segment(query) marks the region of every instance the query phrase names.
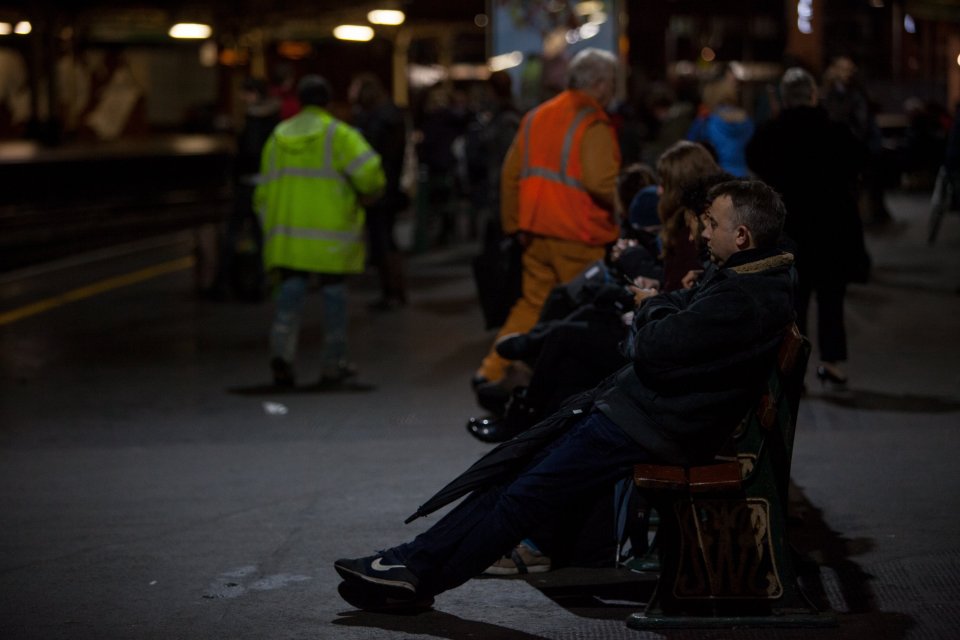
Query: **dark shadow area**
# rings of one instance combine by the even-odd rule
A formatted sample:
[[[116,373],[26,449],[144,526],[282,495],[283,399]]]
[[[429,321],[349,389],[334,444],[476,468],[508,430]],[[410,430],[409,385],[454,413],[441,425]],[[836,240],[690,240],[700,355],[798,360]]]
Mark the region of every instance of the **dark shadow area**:
[[[652,595],[656,584],[655,575],[646,575],[638,574],[622,569],[605,569],[603,570],[590,570],[592,580],[578,583],[572,583],[561,576],[562,571],[533,579],[527,578],[529,582],[555,603],[580,617],[596,619],[621,620],[643,608]],[[599,576],[607,576],[605,581],[598,580]],[[577,569],[568,569],[569,573]]]
[[[411,274],[408,278],[408,287],[414,291],[422,291],[446,285],[452,282],[456,282],[462,279],[462,275],[456,272],[423,274],[419,273]]]
[[[458,316],[475,309],[479,309],[476,294],[471,293],[469,296],[456,297],[446,296],[442,299],[430,300],[416,300],[413,305],[416,309],[435,315],[442,316]]]
[[[468,620],[449,614],[434,610],[414,615],[393,615],[352,610],[341,613],[332,623],[340,626],[373,628],[389,631],[446,638],[450,640],[460,640],[467,638],[506,640],[548,640],[542,636],[493,624],[472,620]]]
[[[269,396],[326,393],[364,393],[374,391],[377,386],[360,382],[347,382],[334,385],[318,383],[299,386],[292,388],[275,386],[270,384],[228,388],[227,393],[244,396]]]
[[[906,395],[890,394],[861,390],[852,389],[844,394],[833,394],[825,393],[814,396],[819,400],[839,407],[872,411],[880,411],[914,413],[947,413],[960,411],[960,401],[932,396]]]
[[[873,577],[862,570],[851,558],[874,549],[874,540],[865,538],[850,539],[831,529],[824,519],[822,510],[810,503],[802,489],[791,482],[789,489],[789,510],[791,517],[789,533],[790,543],[799,555],[798,570],[803,590],[818,608],[825,610],[830,608],[829,590],[836,588],[846,607],[845,613],[860,613],[876,611],[876,603],[870,584]],[[837,585],[825,583],[821,576],[821,567],[828,567],[836,573]]]

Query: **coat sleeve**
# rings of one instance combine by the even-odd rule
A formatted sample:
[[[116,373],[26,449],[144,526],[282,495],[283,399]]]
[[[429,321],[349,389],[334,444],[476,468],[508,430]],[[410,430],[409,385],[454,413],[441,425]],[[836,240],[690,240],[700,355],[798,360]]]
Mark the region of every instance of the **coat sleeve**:
[[[501,167],[500,194],[500,205],[501,225],[505,234],[512,234],[519,231],[519,185],[522,166],[522,159],[518,144],[519,130],[508,150]]]
[[[584,188],[599,205],[610,211],[614,210],[616,183],[620,168],[620,153],[611,126],[603,122],[597,122],[588,127],[584,132],[581,149],[582,182]]]
[[[380,156],[367,142],[359,132],[351,127],[341,125],[337,130],[338,134],[336,144],[340,151],[337,155],[339,166],[337,167],[349,181],[357,193],[364,195],[376,194],[384,189],[386,181]]]

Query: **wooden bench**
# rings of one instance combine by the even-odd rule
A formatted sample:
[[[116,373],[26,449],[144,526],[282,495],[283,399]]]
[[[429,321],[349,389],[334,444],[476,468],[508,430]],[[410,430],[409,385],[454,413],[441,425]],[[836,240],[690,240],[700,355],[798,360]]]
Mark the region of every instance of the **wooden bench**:
[[[786,538],[790,467],[799,400],[811,347],[794,324],[787,330],[765,392],[731,437],[730,446],[713,464],[691,467],[660,465],[635,465],[634,482],[661,516],[657,534],[661,571],[655,592],[644,611],[628,617],[627,626],[637,629],[758,626],[835,626],[832,615],[819,613],[799,589],[794,559]]]

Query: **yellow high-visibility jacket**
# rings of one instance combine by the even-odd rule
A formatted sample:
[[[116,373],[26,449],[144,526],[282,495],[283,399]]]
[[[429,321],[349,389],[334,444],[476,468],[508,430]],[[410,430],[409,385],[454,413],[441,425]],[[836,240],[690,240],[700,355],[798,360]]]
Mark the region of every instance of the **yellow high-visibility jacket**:
[[[325,110],[315,106],[306,106],[299,114],[279,124],[269,138],[262,153],[260,174],[254,196],[254,205],[261,219],[264,236],[263,259],[266,269],[281,267],[297,270],[324,273],[359,273],[364,268],[364,211],[359,201],[359,195],[371,195],[383,189],[385,180],[380,158],[358,131],[338,120]]]

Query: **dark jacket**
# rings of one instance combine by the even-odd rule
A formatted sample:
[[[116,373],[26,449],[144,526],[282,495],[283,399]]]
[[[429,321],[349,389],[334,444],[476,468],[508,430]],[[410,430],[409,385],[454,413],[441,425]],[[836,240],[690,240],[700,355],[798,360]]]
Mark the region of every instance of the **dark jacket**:
[[[856,187],[858,176],[867,158],[867,147],[855,138],[844,125],[830,121],[826,111],[819,107],[797,107],[784,110],[779,117],[764,124],[757,132],[746,149],[748,165],[757,175],[780,193],[787,210],[785,233],[798,245],[797,268],[800,272],[814,274],[815,278],[847,279],[853,269],[859,268],[864,250],[862,228],[859,218]]]
[[[785,330],[794,319],[792,256],[778,251],[749,250],[734,254],[723,268],[709,270],[695,288],[662,294],[646,300],[637,311],[625,349],[632,362],[607,382],[595,406],[636,441],[666,463],[689,465],[711,459],[759,396],[773,363]]]
[[[403,115],[397,107],[388,101],[366,110],[358,108],[354,113],[352,124],[359,130],[370,145],[380,155],[386,180],[383,197],[376,203],[376,207],[396,211],[403,209],[407,204],[406,196],[401,189],[401,181],[406,143],[406,127]]]

